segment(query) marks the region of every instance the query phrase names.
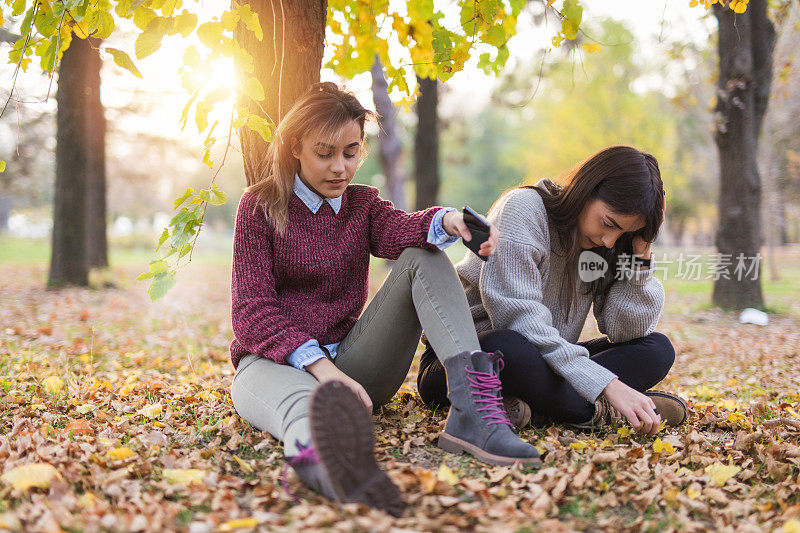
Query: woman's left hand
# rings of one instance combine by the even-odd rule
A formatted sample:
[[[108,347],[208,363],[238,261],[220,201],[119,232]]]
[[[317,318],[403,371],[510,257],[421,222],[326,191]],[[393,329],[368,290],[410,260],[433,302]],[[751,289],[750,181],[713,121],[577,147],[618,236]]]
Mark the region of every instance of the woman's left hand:
[[[442,221],[443,227],[448,234],[460,237],[466,241],[470,241],[472,236],[464,221],[462,212],[452,211],[445,214]],[[494,225],[490,224],[489,238],[481,246],[479,250],[479,254],[485,256],[491,256],[494,252],[498,243],[500,233]]]

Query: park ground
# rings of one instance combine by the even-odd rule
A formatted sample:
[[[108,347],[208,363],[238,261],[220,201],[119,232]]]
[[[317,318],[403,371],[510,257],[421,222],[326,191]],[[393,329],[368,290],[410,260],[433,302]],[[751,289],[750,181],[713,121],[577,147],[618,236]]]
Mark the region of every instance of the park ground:
[[[658,329],[670,337],[676,347],[677,363],[660,388],[680,394],[690,406],[690,418],[683,427],[662,429],[655,438],[644,437],[623,426],[586,435],[559,426],[528,428],[521,435],[541,449],[545,465],[539,470],[489,466],[439,451],[434,442],[444,423],[443,413],[426,410],[415,395],[416,363],[399,395],[375,416],[379,460],[402,490],[408,509],[397,519],[355,504],[338,505],[312,493],[287,474],[289,493],[282,487],[282,447],[267,434],[254,429],[236,415],[228,393],[233,372],[227,352],[231,335],[229,299],[230,255],[224,250],[201,252],[179,274],[178,284],[167,297],[153,304],[145,294],[146,284],[134,280],[150,259],[147,252],[114,248],[111,269],[93,275],[93,289],[45,290],[48,257],[47,242],[0,239],[0,531],[284,531],[329,529],[339,531],[573,531],[800,531],[800,249],[787,247],[776,254],[781,279],[763,279],[771,322],[766,326],[738,324],[738,315],[710,307],[711,280],[675,280],[674,272],[664,275],[667,301]],[[385,271],[378,262],[373,266],[372,289],[377,289]],[[588,320],[584,338],[598,335]]]

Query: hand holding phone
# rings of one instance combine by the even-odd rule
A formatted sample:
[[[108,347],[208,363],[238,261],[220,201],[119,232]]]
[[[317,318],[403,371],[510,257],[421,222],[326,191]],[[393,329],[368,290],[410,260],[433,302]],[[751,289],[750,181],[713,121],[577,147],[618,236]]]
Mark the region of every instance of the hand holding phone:
[[[480,246],[489,239],[490,231],[490,227],[483,217],[468,206],[464,206],[462,211],[464,222],[472,235],[472,239],[468,241],[463,239],[464,245],[484,261],[488,260],[487,256],[479,255]]]

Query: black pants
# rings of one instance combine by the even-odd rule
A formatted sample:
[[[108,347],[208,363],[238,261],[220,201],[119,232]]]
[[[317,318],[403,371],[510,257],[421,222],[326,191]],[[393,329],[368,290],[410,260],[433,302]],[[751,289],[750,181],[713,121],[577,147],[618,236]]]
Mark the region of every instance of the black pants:
[[[588,421],[594,415],[594,406],[580,395],[566,380],[554,372],[543,358],[538,348],[520,333],[512,330],[491,330],[478,335],[483,350],[487,352],[502,351],[505,365],[500,374],[503,396],[515,396],[528,403],[535,414],[544,416],[555,422],[579,423]],[[621,343],[613,344],[604,337],[578,343],[589,350],[591,359],[616,374],[622,382],[641,392],[651,389],[666,376],[674,362],[675,354],[672,344],[665,335],[655,332],[647,336]],[[432,408],[449,407],[445,371],[432,348],[428,346],[421,359],[418,381],[418,391],[424,403]]]

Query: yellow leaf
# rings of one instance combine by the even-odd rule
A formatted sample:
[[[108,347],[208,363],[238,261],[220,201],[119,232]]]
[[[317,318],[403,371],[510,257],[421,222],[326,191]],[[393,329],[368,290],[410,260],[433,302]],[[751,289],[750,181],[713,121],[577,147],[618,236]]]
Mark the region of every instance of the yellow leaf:
[[[674,445],[669,442],[660,441],[662,440],[658,437],[653,443],[652,447],[655,453],[664,453],[667,455],[672,455],[675,451]]]
[[[437,480],[445,482],[452,486],[459,482],[458,478],[454,472],[445,464],[441,464],[437,474]]]
[[[576,450],[582,450],[586,448],[587,444],[586,443],[581,441],[576,441],[578,442],[573,442],[569,444],[569,448]]]
[[[77,503],[79,507],[84,509],[89,507],[93,507],[99,500],[94,494],[90,492],[86,492],[77,499]]]
[[[105,48],[111,54],[113,58],[115,63],[119,66],[126,69],[139,78],[142,78],[142,76],[127,53],[121,50],[113,48]]]
[[[782,527],[782,533],[800,533],[800,521],[796,519],[789,519]]]
[[[224,523],[219,526],[219,531],[226,532],[234,531],[235,529],[244,528],[253,528],[259,525],[259,521],[255,518],[252,517],[248,518],[244,518],[231,520]]]
[[[705,468],[705,472],[709,474],[709,480],[712,485],[721,486],[725,485],[729,479],[735,476],[741,469],[740,467],[733,465],[724,465],[718,461]]]
[[[245,3],[238,6],[238,11],[241,21],[244,22],[246,28],[254,33],[254,34],[260,42],[263,38],[263,32],[259,20],[258,14],[253,12],[250,8],[249,4]]]
[[[174,27],[173,31],[181,34],[181,36],[185,38],[189,36],[196,26],[198,20],[197,16],[184,10],[182,13],[174,18]]]
[[[700,492],[696,490],[690,488],[688,489],[687,490],[687,496],[691,499],[693,500],[697,498],[700,494]]]
[[[617,429],[617,435],[618,433],[621,437],[626,438],[630,436],[630,428],[626,427],[622,427]]]
[[[599,444],[600,449],[609,448],[613,448],[614,444],[610,439],[606,438]]]
[[[136,412],[148,418],[152,419],[156,418],[161,415],[163,408],[159,402],[155,404],[150,404],[146,405]]]
[[[107,452],[110,459],[117,461],[120,460],[124,460],[135,456],[137,454],[128,447],[122,446],[124,447],[113,448]]]
[[[266,142],[271,142],[273,135],[272,124],[260,116],[255,114],[248,115],[248,117],[246,126],[250,129],[258,133]]]
[[[250,474],[254,472],[254,470],[250,464],[242,459],[235,455],[233,457],[234,459],[240,467],[245,473]]]
[[[15,515],[10,512],[6,512],[4,513],[0,513],[0,529],[4,529],[12,531],[18,531],[22,529],[22,525],[19,519]]]
[[[735,424],[736,423],[741,421],[745,419],[745,417],[742,413],[735,412],[733,413],[728,414],[727,419],[730,422]]]
[[[787,412],[787,413],[794,417],[800,418],[800,415],[796,410],[789,406],[788,406],[783,409]]]
[[[657,432],[659,432],[663,430],[666,426],[667,423],[665,419],[662,419],[657,429]]]
[[[164,469],[162,472],[163,479],[171,484],[186,485],[194,483],[201,483],[203,478],[206,474],[206,470],[196,469]]]
[[[6,482],[11,484],[15,489],[21,490],[25,490],[31,487],[48,488],[53,479],[61,477],[57,470],[51,465],[47,463],[34,463],[17,467],[2,475],[1,479]]]
[[[260,101],[264,100],[265,96],[264,88],[260,82],[257,78],[251,76],[247,78],[244,89],[246,95],[250,98],[255,101]]]
[[[601,46],[597,43],[585,43],[582,45],[582,49],[588,53],[592,53],[599,52],[602,50]]]
[[[0,160],[0,173],[2,173],[5,171],[6,167],[6,163],[4,160]]]
[[[677,476],[688,475],[692,474],[693,472],[689,469],[685,467],[681,467],[677,470],[676,474]]]
[[[43,381],[43,387],[47,393],[55,395],[60,393],[63,389],[63,382],[61,378],[57,376],[50,376]]]

